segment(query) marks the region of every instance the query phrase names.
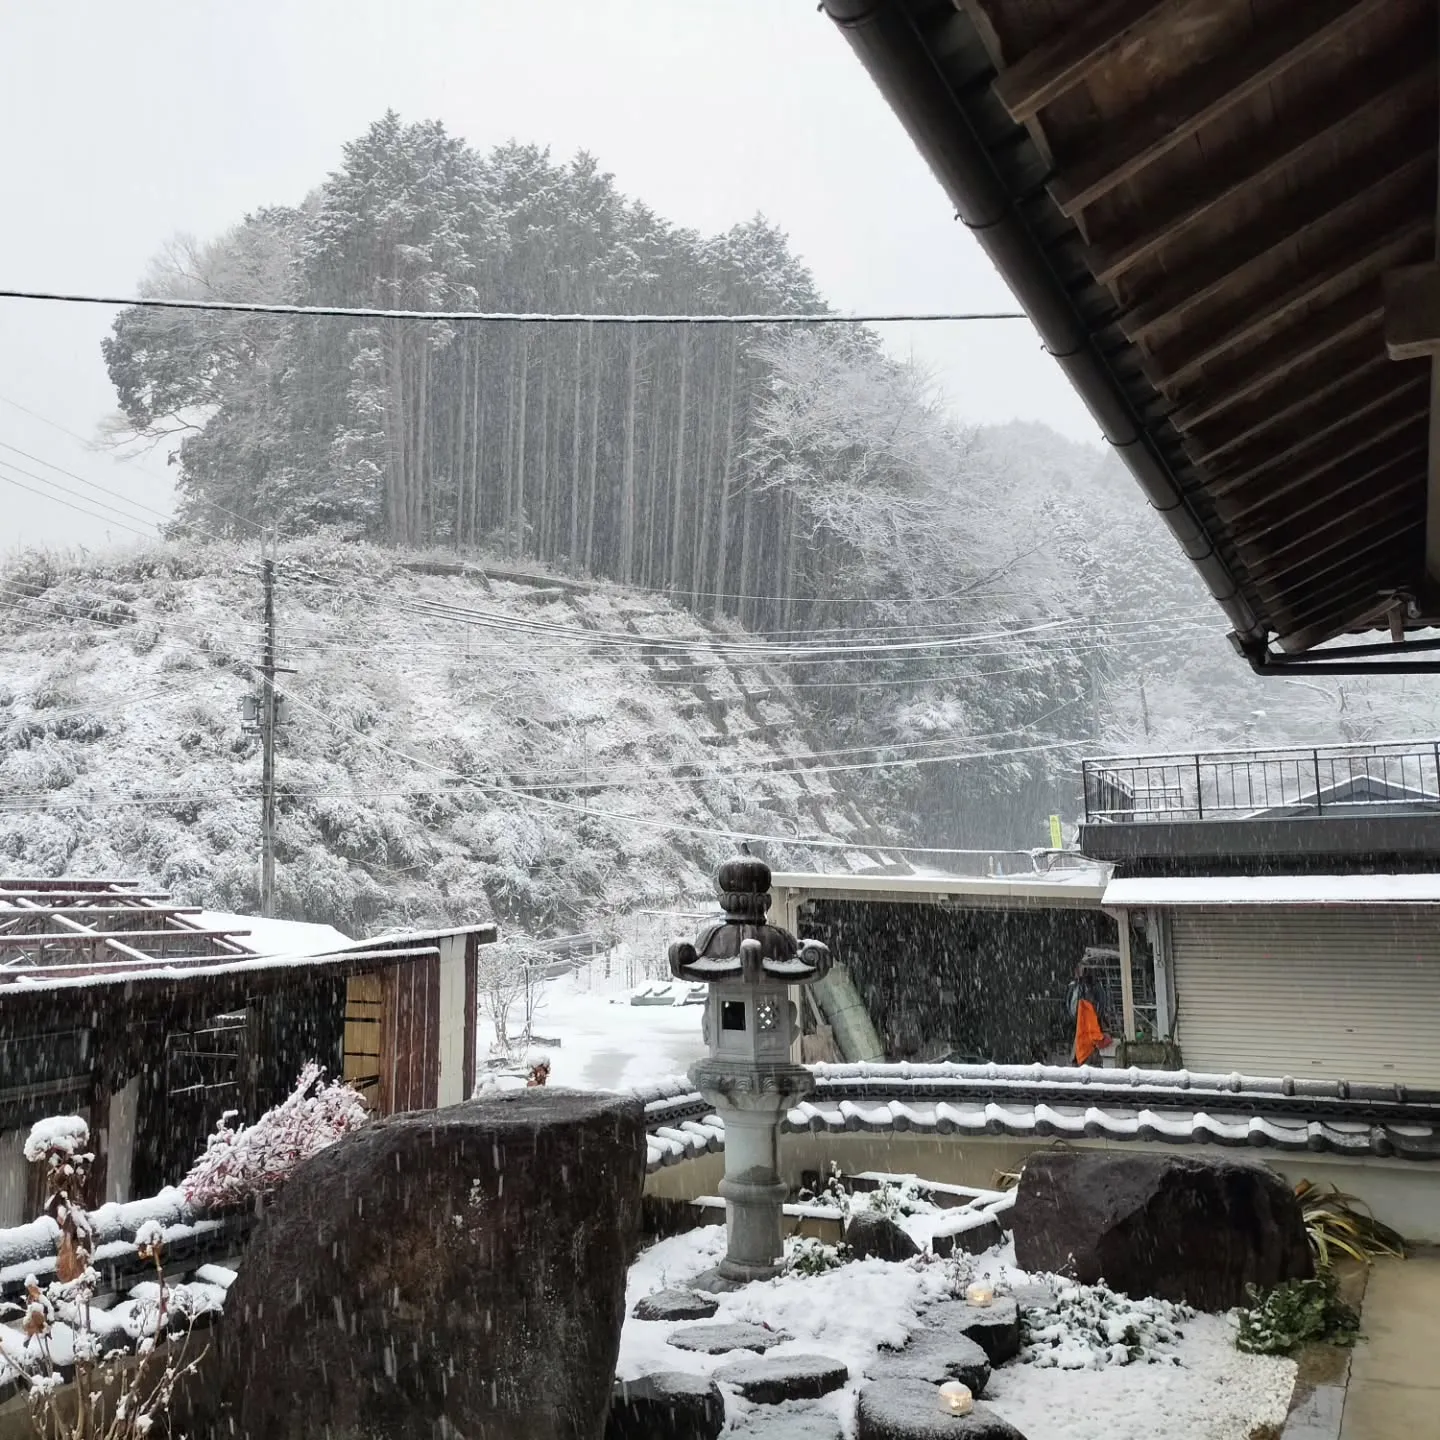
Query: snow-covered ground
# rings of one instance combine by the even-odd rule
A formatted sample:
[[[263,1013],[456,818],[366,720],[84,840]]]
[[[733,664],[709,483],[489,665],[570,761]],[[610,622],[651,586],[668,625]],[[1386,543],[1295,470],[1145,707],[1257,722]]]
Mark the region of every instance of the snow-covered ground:
[[[1198,1315],[1184,1320],[1175,1341],[1153,1346],[1154,1360],[1070,1369],[1018,1360],[994,1370],[983,1401],[1032,1440],[1246,1440],[1256,1425],[1284,1422],[1296,1371],[1292,1360],[1239,1354],[1233,1347],[1234,1322],[1228,1316]],[[712,1322],[745,1321],[764,1323],[794,1337],[768,1352],[772,1356],[819,1354],[845,1362],[852,1372],[849,1387],[815,1404],[834,1407],[848,1435],[854,1433],[855,1392],[880,1347],[898,1348],[919,1324],[923,1309],[950,1296],[954,1277],[945,1262],[898,1264],[863,1260],[817,1276],[790,1275],[717,1298],[720,1309]],[[647,1250],[630,1270],[626,1315],[643,1296],[666,1287],[682,1286],[722,1256],[724,1229],[715,1225],[664,1241]],[[698,1355],[666,1344],[677,1324],[626,1319],[617,1370],[623,1380],[658,1371],[712,1372],[737,1357]],[[1014,1266],[1013,1246],[1008,1243],[975,1259],[975,1276],[988,1276],[1001,1292],[1037,1283]],[[729,1392],[726,1410],[736,1420],[752,1407]]]
[[[621,973],[606,981],[600,959],[589,969],[546,982],[543,1000],[535,1019],[536,1048],[546,1051],[551,1063],[549,1084],[577,1089],[624,1090],[680,1076],[706,1052],[701,1033],[701,1005],[630,1005],[634,991],[650,989],[650,984],[627,988]],[[481,1054],[490,1054],[493,1047],[493,1026],[481,1019]],[[560,1041],[558,1047],[544,1044],[545,1037]]]

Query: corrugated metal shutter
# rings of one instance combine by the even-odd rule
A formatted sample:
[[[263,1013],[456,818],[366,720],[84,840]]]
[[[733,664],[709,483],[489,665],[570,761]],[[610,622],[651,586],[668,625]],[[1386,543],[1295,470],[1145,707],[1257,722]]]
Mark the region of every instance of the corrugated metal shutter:
[[[1289,910],[1231,907],[1171,911],[1172,952],[1176,977],[1179,1042],[1186,1068],[1257,1075],[1389,1081],[1440,1088],[1440,909],[1373,907]]]

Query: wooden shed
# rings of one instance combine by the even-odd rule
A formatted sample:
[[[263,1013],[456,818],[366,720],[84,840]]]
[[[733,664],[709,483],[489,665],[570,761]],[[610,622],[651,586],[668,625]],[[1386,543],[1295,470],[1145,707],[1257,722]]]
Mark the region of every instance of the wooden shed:
[[[259,955],[245,948],[242,931],[217,933],[196,923],[197,912],[134,884],[110,880],[0,880],[0,1193],[0,1226],[28,1216],[33,1198],[21,1150],[30,1125],[43,1116],[74,1112],[86,1117],[97,1140],[96,1199],[121,1200],[178,1182],[226,1110],[250,1120],[285,1096],[305,1063],[316,1061],[355,1084],[378,1113],[437,1107],[465,1100],[474,1090],[479,946],[495,940],[494,926],[470,926],[353,942],[314,953]]]

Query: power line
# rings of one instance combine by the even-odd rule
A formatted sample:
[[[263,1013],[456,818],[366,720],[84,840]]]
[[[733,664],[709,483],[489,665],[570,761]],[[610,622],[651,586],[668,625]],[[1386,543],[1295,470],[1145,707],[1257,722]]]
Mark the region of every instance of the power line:
[[[1023,311],[818,313],[738,314],[622,314],[610,312],[507,312],[415,310],[362,307],[300,305],[291,303],[203,300],[157,297],[123,297],[86,293],[0,288],[0,298],[60,303],[209,312],[308,316],[355,319],[412,320],[431,322],[540,323],[572,323],[622,325],[788,325],[823,324],[956,323],[1029,320]]]
[[[139,530],[132,525],[121,522],[72,501],[68,501],[49,491],[27,485],[8,474],[0,473],[0,479],[13,486],[46,499],[106,524],[116,526],[146,540],[152,540],[156,538],[154,534]]]
[[[91,443],[82,436],[54,420],[4,395],[0,395],[0,402],[46,425],[82,445],[89,447]],[[278,527],[269,527],[212,500],[205,500],[204,504],[210,509],[229,516],[263,534],[269,528],[275,528],[279,534]],[[39,457],[26,456],[38,463],[78,480],[92,488],[127,499],[119,490],[90,481]],[[174,480],[146,467],[135,466],[141,473],[172,487]],[[136,501],[128,502],[159,515],[168,523],[177,517]],[[120,462],[131,466],[134,462],[123,457]],[[3,448],[12,449],[22,455],[26,453],[8,445]],[[196,523],[190,517],[186,517],[186,524]],[[213,532],[219,539],[219,532]]]

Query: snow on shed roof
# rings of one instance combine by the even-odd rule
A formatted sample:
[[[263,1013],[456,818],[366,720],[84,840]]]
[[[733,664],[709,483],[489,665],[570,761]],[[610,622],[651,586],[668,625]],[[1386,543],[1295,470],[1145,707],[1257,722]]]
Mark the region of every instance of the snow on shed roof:
[[[1131,908],[1218,906],[1302,906],[1440,904],[1440,874],[1389,874],[1234,876],[1112,879],[1104,889],[1103,904],[1108,907]]]
[[[350,945],[353,939],[331,925],[243,915],[204,910],[192,918],[201,929],[234,929],[238,943],[257,955],[293,954],[308,950],[318,953]]]

